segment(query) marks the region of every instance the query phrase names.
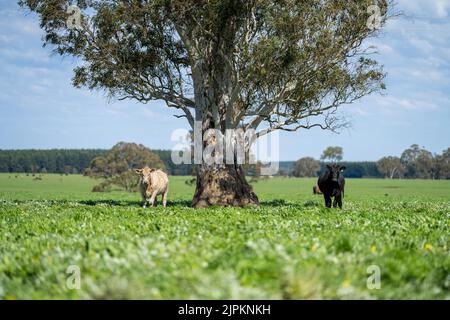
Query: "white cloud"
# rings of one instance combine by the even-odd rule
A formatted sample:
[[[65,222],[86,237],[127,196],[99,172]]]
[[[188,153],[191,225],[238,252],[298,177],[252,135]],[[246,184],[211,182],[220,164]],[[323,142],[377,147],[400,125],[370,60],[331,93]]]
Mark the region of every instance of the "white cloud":
[[[411,37],[409,40],[410,42],[413,46],[427,54],[428,54],[432,53],[433,49],[433,45],[430,44],[427,40],[414,37]]]
[[[362,108],[358,107],[353,109],[352,108],[352,112],[359,116],[367,116],[371,115],[371,114]]]
[[[376,47],[377,47],[379,53],[382,54],[392,54],[395,50],[390,46],[386,44],[379,43]]]
[[[432,101],[426,99],[410,98],[401,97],[393,96],[387,96],[385,97],[381,97],[378,101],[380,106],[384,107],[386,111],[398,111],[405,110],[409,111],[413,110],[420,111],[431,111],[439,109],[439,106]]]
[[[373,47],[374,49],[368,51],[372,52],[375,51],[383,55],[389,54],[393,54],[395,52],[394,48],[390,45],[385,43],[380,40],[378,41],[370,41],[366,42],[366,47],[369,48]]]
[[[437,0],[436,7],[436,11],[437,17],[441,18],[445,18],[448,17],[450,8],[450,1],[446,0]]]
[[[33,21],[21,20],[14,22],[14,26],[11,26],[22,34],[35,37],[40,37],[38,36],[43,35],[43,31],[40,28],[37,22]]]
[[[8,45],[12,43],[17,40],[17,37],[13,36],[14,35],[0,34],[0,43],[2,43],[4,45]]]
[[[406,14],[411,14],[417,17],[428,18],[433,19],[440,19],[448,17],[450,9],[450,1],[446,0],[431,0],[433,1],[425,0],[397,0],[398,5],[400,9],[405,11]]]
[[[438,68],[419,64],[413,64],[409,66],[394,67],[390,69],[390,75],[406,80],[410,83],[416,85],[419,83],[423,84],[428,83],[428,85],[433,84],[437,81],[441,84],[450,83],[450,80],[445,72]]]

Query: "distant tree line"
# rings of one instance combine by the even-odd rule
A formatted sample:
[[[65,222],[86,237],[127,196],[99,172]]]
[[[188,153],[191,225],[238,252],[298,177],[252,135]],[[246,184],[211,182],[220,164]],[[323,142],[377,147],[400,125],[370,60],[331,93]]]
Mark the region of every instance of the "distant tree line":
[[[339,162],[342,165],[346,165],[345,176],[349,178],[361,178],[368,177],[377,178],[382,177],[375,162],[371,162],[367,161],[363,162],[350,162],[342,161],[343,157],[343,148],[338,146],[330,146],[324,150],[320,158],[320,161],[310,157],[305,157],[300,159],[292,164],[292,170],[290,175],[297,177],[315,177],[319,175],[319,173],[324,171],[327,164]]]
[[[280,165],[282,175],[287,175],[297,177],[317,177],[319,173],[324,171],[328,162],[319,161],[309,157],[305,157],[295,162],[282,162]],[[346,166],[345,177],[352,178],[381,178],[383,177],[378,170],[376,162],[365,161],[363,162],[353,162],[341,161],[340,164]]]
[[[153,152],[159,156],[164,163],[168,174],[173,175],[185,176],[192,175],[195,173],[195,166],[191,164],[180,164],[178,165],[173,163],[171,156],[173,151],[169,150],[152,150],[152,152]]]
[[[0,172],[19,173],[49,173],[74,174],[83,173],[86,167],[88,167],[94,157],[105,155],[108,150],[96,149],[52,149],[50,150],[0,150]]]
[[[292,168],[291,175],[298,177],[314,177],[324,170],[327,163],[332,162],[338,162],[346,167],[345,176],[351,178],[358,178],[367,177],[397,179],[405,178],[408,179],[450,179],[450,148],[443,151],[442,154],[433,154],[429,151],[414,144],[403,152],[400,157],[389,156],[381,158],[378,162],[342,162],[343,156],[343,150],[339,147],[330,147],[325,150],[321,157],[322,162],[309,157],[304,157],[292,164]],[[289,167],[289,163],[281,163],[280,166],[284,170]]]
[[[82,174],[89,166],[94,158],[104,156],[111,150],[101,149],[54,149],[46,150],[31,149],[27,150],[0,150],[0,172],[7,173],[47,173],[70,174]],[[171,175],[191,175],[194,171],[194,166],[189,164],[175,165],[171,159],[172,150],[152,150],[153,153],[159,156],[164,163],[167,172]]]
[[[391,156],[380,159],[377,163],[377,167],[383,177],[392,179],[397,178],[437,179],[450,179],[450,148],[448,148],[441,153],[443,154],[433,154],[429,151],[414,144],[403,152],[400,157],[395,157]]]
[[[320,161],[307,156],[297,161],[280,161],[278,175],[302,177],[314,177],[324,170],[327,163],[338,162],[346,166],[345,176],[351,178],[361,178],[365,177],[380,178],[403,178],[410,179],[414,178],[425,179],[450,179],[450,148],[439,154],[434,154],[417,145],[413,145],[402,153],[400,157],[390,156],[384,157],[378,161],[354,162],[343,161],[343,150],[339,147],[328,147],[320,157]],[[110,150],[98,149],[54,149],[50,150],[0,150],[0,172],[16,173],[20,172],[29,173],[39,173],[82,174],[91,164],[94,159],[100,157],[105,157]],[[166,171],[170,175],[194,175],[195,166],[187,164],[177,165],[172,162],[171,158],[172,150],[150,150],[153,154],[157,155],[163,163]],[[256,166],[250,166],[246,169],[248,175],[257,176],[260,169],[261,163]]]

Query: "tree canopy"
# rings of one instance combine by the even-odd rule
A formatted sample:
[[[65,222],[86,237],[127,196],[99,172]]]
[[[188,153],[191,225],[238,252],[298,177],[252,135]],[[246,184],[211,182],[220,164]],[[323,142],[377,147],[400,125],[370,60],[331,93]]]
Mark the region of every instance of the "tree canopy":
[[[20,4],[39,14],[41,27],[46,31],[45,44],[53,46],[56,53],[78,57],[81,64],[75,68],[74,85],[103,90],[119,99],[134,99],[144,103],[154,100],[165,100],[168,106],[181,110],[192,126],[194,118],[203,121],[205,127],[223,127],[234,128],[244,121],[246,128],[258,128],[263,122],[268,126],[260,131],[260,136],[276,129],[289,130],[318,126],[332,130],[338,127],[337,107],[384,88],[383,80],[385,75],[378,63],[367,55],[368,50],[363,41],[378,34],[378,29],[367,28],[368,6],[377,5],[380,9],[380,28],[386,23],[389,0],[336,0],[330,1],[308,0],[303,1],[291,0],[276,1],[262,0],[156,0],[108,1],[94,0],[76,2],[82,14],[80,27],[69,29],[67,21],[71,17],[67,10],[72,1],[62,0],[19,0]]]
[[[403,177],[406,170],[406,166],[405,165],[401,160],[401,159],[397,157],[387,156],[389,157],[384,157],[380,159],[377,163],[377,168],[380,173],[383,174],[384,177],[392,179],[395,178],[401,178]]]
[[[425,178],[425,179],[434,177],[434,170],[433,166],[434,158],[432,153],[424,148],[420,148],[416,143],[409,148],[404,151],[401,156],[401,161],[405,164],[406,168],[406,176],[416,178]]]
[[[318,172],[321,168],[320,162],[310,157],[304,157],[295,162],[294,166],[293,175],[293,176],[298,177],[316,177]]]
[[[132,191],[137,186],[139,178],[133,170],[148,166],[152,168],[161,169],[165,168],[164,164],[160,157],[144,146],[133,143],[118,142],[105,156],[100,156],[93,159],[90,165],[85,171],[85,175],[91,177],[104,179],[103,183],[94,190],[98,191],[102,191],[111,185],[118,185],[128,191]]]
[[[330,161],[335,162],[341,161],[343,158],[343,148],[338,146],[332,147],[330,146],[324,150],[320,158],[322,159],[320,160],[326,160]]]

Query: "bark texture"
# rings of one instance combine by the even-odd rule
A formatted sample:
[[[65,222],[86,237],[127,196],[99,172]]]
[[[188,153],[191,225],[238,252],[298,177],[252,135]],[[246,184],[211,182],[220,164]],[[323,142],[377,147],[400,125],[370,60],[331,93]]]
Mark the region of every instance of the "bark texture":
[[[212,205],[240,207],[253,206],[259,206],[258,198],[246,180],[242,166],[234,165],[202,166],[200,164],[198,168],[196,189],[192,204],[193,208],[205,208]]]

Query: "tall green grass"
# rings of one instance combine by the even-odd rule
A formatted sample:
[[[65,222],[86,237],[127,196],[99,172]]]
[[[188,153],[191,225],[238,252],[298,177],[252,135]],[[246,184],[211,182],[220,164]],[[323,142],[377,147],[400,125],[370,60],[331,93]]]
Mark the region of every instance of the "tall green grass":
[[[75,299],[117,298],[160,299],[220,299],[329,299],[365,299],[450,298],[450,232],[450,181],[428,181],[348,180],[343,210],[326,209],[320,196],[311,195],[315,179],[272,178],[255,183],[254,187],[261,201],[260,208],[215,208],[195,210],[188,207],[194,188],[186,184],[186,177],[170,177],[169,206],[143,209],[139,207],[140,195],[116,190],[110,193],[90,193],[91,188],[98,182],[85,177],[76,176],[45,175],[42,180],[33,180],[33,176],[0,174],[0,299],[64,298]],[[67,287],[67,268],[73,264],[81,270],[81,290],[73,290]],[[379,266],[381,273],[381,288],[372,290],[367,287],[368,266]]]

